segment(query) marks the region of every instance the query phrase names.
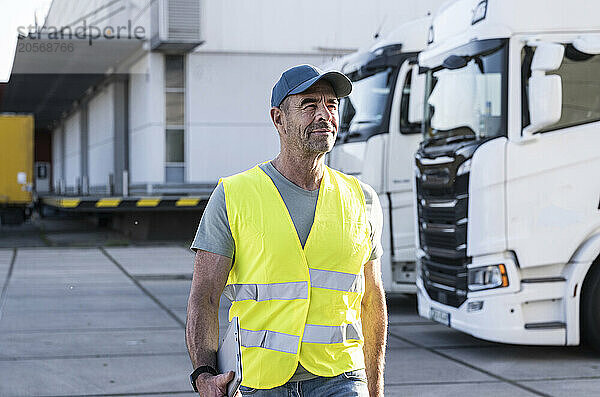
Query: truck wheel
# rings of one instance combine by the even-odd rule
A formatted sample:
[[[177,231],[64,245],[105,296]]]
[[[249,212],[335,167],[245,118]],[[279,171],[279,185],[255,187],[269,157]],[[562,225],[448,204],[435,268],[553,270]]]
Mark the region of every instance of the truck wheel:
[[[585,280],[582,287],[581,306],[581,313],[580,317],[581,325],[581,335],[584,343],[600,352],[600,268],[600,264],[597,260]]]

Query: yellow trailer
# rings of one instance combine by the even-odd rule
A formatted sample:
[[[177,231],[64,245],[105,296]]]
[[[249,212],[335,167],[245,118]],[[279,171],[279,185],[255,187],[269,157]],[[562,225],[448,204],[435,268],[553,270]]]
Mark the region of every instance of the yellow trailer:
[[[0,115],[0,223],[5,224],[21,224],[31,212],[33,201],[33,188],[34,138],[34,118],[30,115]]]

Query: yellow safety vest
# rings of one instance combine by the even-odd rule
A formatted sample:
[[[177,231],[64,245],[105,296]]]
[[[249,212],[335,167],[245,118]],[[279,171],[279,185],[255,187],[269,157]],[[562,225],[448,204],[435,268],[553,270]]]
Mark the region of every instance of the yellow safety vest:
[[[229,312],[229,320],[238,315],[240,321],[242,349],[243,385],[252,388],[267,389],[283,385],[293,376],[299,362],[311,373],[322,376],[335,376],[344,372],[364,367],[361,315],[361,302],[364,291],[364,265],[369,259],[371,250],[370,227],[366,218],[364,194],[357,179],[326,167],[320,186],[313,225],[303,249],[284,201],[269,176],[257,166],[249,170],[223,179],[227,214],[235,246],[235,258],[224,293],[233,302]]]

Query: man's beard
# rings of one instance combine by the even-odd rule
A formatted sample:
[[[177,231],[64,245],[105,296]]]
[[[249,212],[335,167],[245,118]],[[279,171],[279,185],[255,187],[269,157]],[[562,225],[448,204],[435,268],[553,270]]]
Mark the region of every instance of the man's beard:
[[[322,122],[311,123],[306,129],[305,138],[303,142],[305,150],[312,153],[316,152],[320,153],[329,152],[332,148],[336,138],[337,132],[332,123],[320,121]],[[327,129],[327,136],[315,136],[311,138],[312,132],[321,129]]]

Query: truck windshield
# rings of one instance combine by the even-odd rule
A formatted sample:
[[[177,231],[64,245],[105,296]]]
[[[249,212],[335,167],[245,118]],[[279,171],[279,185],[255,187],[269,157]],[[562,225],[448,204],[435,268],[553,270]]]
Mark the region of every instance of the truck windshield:
[[[369,76],[356,80],[350,76],[353,81],[353,86],[352,93],[347,97],[342,99],[340,106],[340,135],[352,138],[360,138],[365,130],[371,131],[375,126],[379,126],[382,122],[384,118],[390,93],[394,68],[389,67]],[[364,139],[369,138],[366,135]]]
[[[506,41],[501,40],[487,40],[468,44],[443,55],[439,66],[429,69],[427,79],[424,133],[425,144],[444,144],[456,141],[478,139],[506,135],[507,63]]]

